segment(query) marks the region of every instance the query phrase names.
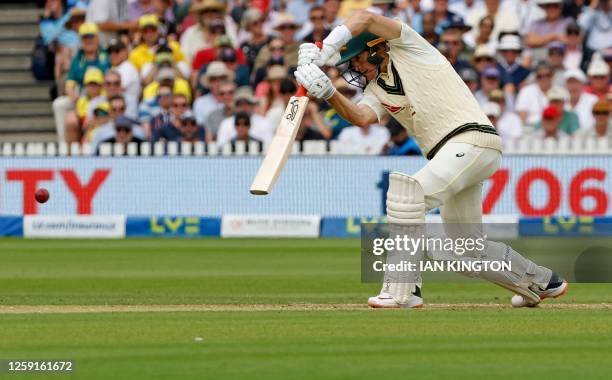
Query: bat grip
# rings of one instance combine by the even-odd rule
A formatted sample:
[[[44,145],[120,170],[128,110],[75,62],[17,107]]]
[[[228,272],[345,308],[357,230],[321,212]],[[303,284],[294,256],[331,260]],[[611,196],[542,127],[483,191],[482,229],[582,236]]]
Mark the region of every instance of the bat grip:
[[[307,96],[307,90],[303,87],[305,86],[300,85],[297,90],[295,94],[297,97]],[[315,45],[320,49],[321,49],[323,45],[322,42],[318,41],[320,42],[315,42]]]

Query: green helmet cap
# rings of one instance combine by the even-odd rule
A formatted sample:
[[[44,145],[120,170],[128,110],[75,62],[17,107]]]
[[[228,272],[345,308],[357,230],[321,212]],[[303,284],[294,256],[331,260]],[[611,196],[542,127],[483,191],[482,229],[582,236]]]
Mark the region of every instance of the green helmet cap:
[[[352,38],[344,47],[340,49],[341,58],[336,65],[340,65],[350,60],[358,55],[365,50],[382,42],[384,42],[384,39],[372,33],[368,32],[362,32],[362,33]]]

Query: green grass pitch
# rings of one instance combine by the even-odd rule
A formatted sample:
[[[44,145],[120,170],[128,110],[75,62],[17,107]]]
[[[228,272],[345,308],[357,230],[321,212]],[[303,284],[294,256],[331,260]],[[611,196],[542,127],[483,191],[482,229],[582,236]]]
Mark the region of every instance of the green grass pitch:
[[[482,282],[432,283],[423,286],[426,308],[419,310],[370,310],[364,307],[367,297],[378,292],[379,285],[360,283],[359,240],[220,240],[132,239],[116,241],[57,241],[1,239],[0,244],[0,359],[68,359],[76,361],[73,375],[53,374],[50,378],[117,379],[367,379],[509,378],[524,379],[609,378],[612,368],[612,284],[571,284],[569,295],[544,303],[551,306],[532,309],[513,309],[494,305],[509,305],[511,293]],[[526,245],[543,256],[564,254],[586,244],[580,240],[523,239],[512,243],[519,250]],[[0,378],[39,379],[46,375],[15,375],[0,371]]]

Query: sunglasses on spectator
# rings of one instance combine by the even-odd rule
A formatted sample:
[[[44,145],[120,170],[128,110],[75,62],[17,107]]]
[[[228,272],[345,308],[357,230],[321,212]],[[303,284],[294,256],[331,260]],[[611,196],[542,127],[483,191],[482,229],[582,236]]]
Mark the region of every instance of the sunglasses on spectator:
[[[172,106],[176,108],[185,108],[187,107],[187,103],[173,103]]]
[[[551,4],[544,4],[540,6],[544,8],[544,9],[551,8],[556,8],[561,7],[561,4],[559,3],[553,3]]]
[[[222,91],[218,93],[222,96],[229,95],[234,95],[235,91],[233,90],[229,91]]]
[[[93,112],[95,117],[105,117],[109,115],[110,114],[106,111],[102,110],[94,110],[94,112]]]
[[[538,79],[542,79],[551,78],[552,76],[552,74],[551,73],[547,73],[545,74],[537,74],[536,77]]]
[[[474,59],[476,60],[474,61],[479,62],[495,62],[495,59],[492,57],[478,57]]]
[[[125,106],[121,107],[115,107],[111,108],[112,111],[116,113],[123,112],[125,112],[126,108]]]
[[[127,127],[116,127],[116,132],[121,133],[129,133],[131,132],[131,128]]]
[[[593,115],[600,116],[604,116],[605,114],[605,116],[609,115],[609,112],[607,111],[597,111],[593,112]]]
[[[498,76],[488,75],[490,76],[485,76],[485,79],[490,80],[494,80],[496,81],[500,79]]]
[[[187,127],[197,127],[197,125],[196,121],[192,120],[185,120],[184,122],[184,126]]]
[[[447,41],[442,41],[442,43],[444,43],[448,45],[455,46],[460,44],[460,41],[458,40],[445,40]]]
[[[250,124],[246,122],[237,122],[236,125],[237,126],[250,127]]]
[[[311,16],[310,19],[312,21],[317,21],[324,20],[325,18],[325,16],[321,15],[323,16]]]
[[[252,105],[252,103],[250,101],[246,100],[239,100],[235,102],[236,107],[237,106]]]
[[[298,28],[295,25],[291,24],[286,24],[278,26],[277,30],[288,30],[290,29],[293,30]]]
[[[282,46],[270,46],[269,50],[272,51],[284,51],[284,47]]]
[[[158,96],[161,97],[171,97],[172,95],[172,93],[170,92],[165,92],[161,93],[158,93]]]
[[[108,86],[120,86],[121,84],[121,82],[119,81],[105,81],[104,84]]]
[[[112,54],[118,53],[121,52],[122,49],[114,48],[110,49],[109,48],[109,53]]]
[[[596,79],[604,79],[607,77],[604,75],[592,75],[591,78]]]

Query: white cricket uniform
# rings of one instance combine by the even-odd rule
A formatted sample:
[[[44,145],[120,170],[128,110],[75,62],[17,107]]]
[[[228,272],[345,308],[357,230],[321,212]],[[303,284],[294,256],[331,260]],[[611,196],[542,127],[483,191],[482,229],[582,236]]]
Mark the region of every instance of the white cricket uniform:
[[[441,210],[444,220],[448,222],[480,222],[482,214],[481,205],[482,182],[497,170],[501,156],[502,143],[500,138],[468,88],[447,60],[438,51],[407,25],[403,24],[400,37],[389,41],[389,58],[388,71],[369,83],[359,104],[367,105],[377,114],[379,121],[387,112],[409,131],[430,161],[426,166],[414,175],[423,188],[427,209],[443,206]]]

